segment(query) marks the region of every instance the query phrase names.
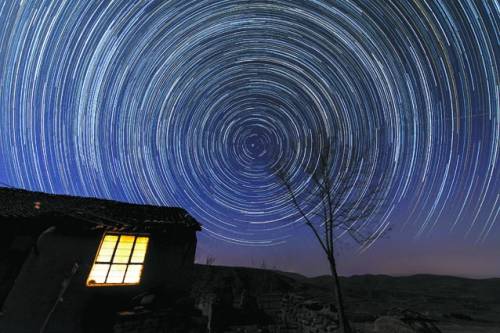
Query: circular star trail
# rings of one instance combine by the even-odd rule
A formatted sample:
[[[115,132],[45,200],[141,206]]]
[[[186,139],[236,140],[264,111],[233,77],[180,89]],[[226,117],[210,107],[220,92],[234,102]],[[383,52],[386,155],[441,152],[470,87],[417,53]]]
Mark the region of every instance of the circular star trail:
[[[330,143],[340,161],[344,161],[350,146],[363,147],[376,161],[372,174],[383,168],[385,204],[373,222],[380,231],[394,220],[395,212],[404,212],[404,224],[416,226],[416,236],[431,233],[438,227],[460,230],[482,241],[495,229],[499,218],[499,58],[499,3],[495,1],[211,1],[97,1],[3,1],[0,7],[0,157],[2,182],[29,189],[147,203],[185,206],[203,225],[209,236],[244,245],[273,245],[285,241],[300,218],[290,210],[286,195],[267,170],[283,162],[292,173],[299,191],[304,190],[306,179],[298,176],[301,167],[318,165],[318,149]]]

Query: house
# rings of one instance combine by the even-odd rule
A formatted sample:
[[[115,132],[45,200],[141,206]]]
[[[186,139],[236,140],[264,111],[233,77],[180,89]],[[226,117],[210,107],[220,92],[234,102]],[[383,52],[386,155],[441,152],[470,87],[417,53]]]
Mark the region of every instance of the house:
[[[139,205],[99,199],[54,195],[15,189],[0,188],[0,312],[0,332],[112,332],[114,327],[124,327],[118,321],[122,318],[135,318],[133,314],[162,313],[182,312],[186,314],[192,309],[189,297],[196,244],[196,232],[200,230],[200,224],[182,208]]]

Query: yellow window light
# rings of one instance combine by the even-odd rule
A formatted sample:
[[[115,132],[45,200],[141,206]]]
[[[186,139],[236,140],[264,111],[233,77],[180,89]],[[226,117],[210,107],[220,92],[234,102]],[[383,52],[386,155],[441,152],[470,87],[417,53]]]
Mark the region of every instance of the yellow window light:
[[[129,235],[105,234],[102,240],[94,262],[93,266],[87,279],[87,286],[131,285],[140,283],[146,253],[149,240],[149,237],[141,235]]]

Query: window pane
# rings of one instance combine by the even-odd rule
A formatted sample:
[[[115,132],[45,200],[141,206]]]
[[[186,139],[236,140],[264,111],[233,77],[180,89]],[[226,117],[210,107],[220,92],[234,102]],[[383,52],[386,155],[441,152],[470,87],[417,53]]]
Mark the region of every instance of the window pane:
[[[104,235],[93,266],[87,280],[87,286],[115,284],[118,285],[135,284],[139,284],[141,277],[146,253],[149,240],[148,236],[122,235],[112,235]]]
[[[109,268],[110,265],[106,264],[95,264],[92,268],[92,269],[87,280],[87,284],[90,285],[98,283],[104,283],[108,272]]]
[[[101,262],[110,262],[116,243],[118,239],[118,236],[114,235],[106,235],[104,238],[99,251],[96,261]]]
[[[145,256],[148,243],[148,237],[137,237],[132,257],[130,262],[133,263],[143,263],[144,261]]]
[[[123,283],[123,279],[125,274],[125,272],[127,265],[119,264],[113,264],[110,269],[106,283]]]
[[[143,265],[128,265],[128,267],[124,282],[125,283],[139,283],[140,281]]]
[[[133,245],[134,243],[135,236],[121,235],[119,241],[118,246],[116,250],[115,255],[113,258],[113,263],[128,263]]]

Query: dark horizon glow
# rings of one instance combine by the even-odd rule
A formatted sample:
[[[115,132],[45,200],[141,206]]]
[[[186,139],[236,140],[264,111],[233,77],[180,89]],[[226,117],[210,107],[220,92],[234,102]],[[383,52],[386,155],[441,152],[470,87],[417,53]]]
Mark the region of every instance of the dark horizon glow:
[[[199,240],[198,261],[213,255],[219,264],[259,266],[263,260],[268,266],[313,275],[325,273],[325,262],[309,231],[287,204],[286,195],[267,170],[285,160],[299,189],[307,180],[299,174],[300,167],[317,165],[319,149],[329,143],[337,156],[333,176],[348,160],[348,145],[366,149],[377,162],[371,171],[375,178],[384,169],[386,203],[371,220],[371,229],[384,230],[391,226],[395,230],[362,253],[344,237],[339,243],[342,274],[377,273],[405,274],[421,272],[473,276],[500,276],[500,266],[491,262],[500,256],[500,170],[499,166],[500,96],[498,71],[500,11],[499,1],[400,1],[348,0],[335,2],[274,0],[258,1],[93,1],[34,0],[3,2],[0,14],[0,183],[30,190],[105,198],[130,202],[184,207],[205,226]],[[298,142],[297,150],[292,150],[292,142]]]

